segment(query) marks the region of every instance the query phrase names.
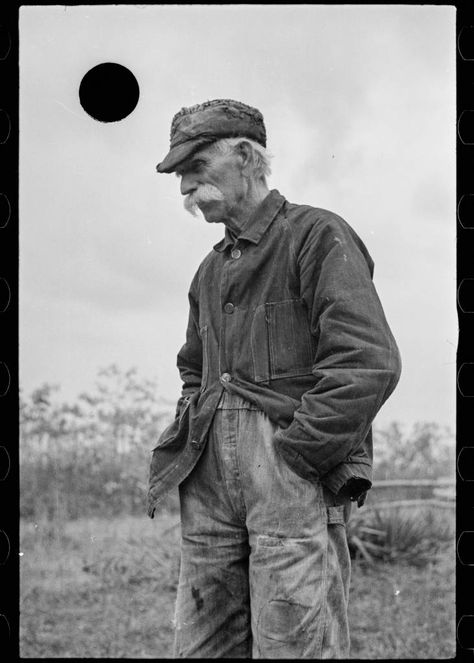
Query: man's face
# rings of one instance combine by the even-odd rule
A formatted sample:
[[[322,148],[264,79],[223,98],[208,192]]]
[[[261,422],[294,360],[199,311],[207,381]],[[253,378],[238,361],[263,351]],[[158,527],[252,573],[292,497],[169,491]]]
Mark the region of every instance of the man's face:
[[[186,196],[185,207],[193,214],[193,206],[197,205],[207,221],[211,223],[224,222],[233,214],[238,207],[244,195],[244,179],[242,175],[241,159],[236,151],[229,154],[217,154],[207,147],[194,154],[176,169],[176,175],[181,178],[181,194]]]

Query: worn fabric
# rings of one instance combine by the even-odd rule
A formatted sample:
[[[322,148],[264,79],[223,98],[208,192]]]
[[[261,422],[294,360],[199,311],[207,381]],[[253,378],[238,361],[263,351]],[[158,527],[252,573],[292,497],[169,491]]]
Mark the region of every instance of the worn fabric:
[[[170,134],[170,150],[161,163],[157,164],[156,171],[162,173],[172,173],[180,163],[187,159],[198,149],[219,139],[229,137],[248,137],[266,148],[266,131],[263,117],[259,110],[241,102],[230,99],[215,99],[189,107],[184,107],[173,117]]]
[[[319,482],[305,480],[293,472],[275,449],[274,437],[279,429],[266,414],[236,395],[222,400],[216,412],[209,434],[209,441],[193,472],[180,486],[182,541],[182,554],[175,617],[175,657],[204,658],[348,658],[349,642],[347,611],[350,576],[350,561],[346,533],[351,506],[349,499],[338,505],[334,496]]]
[[[185,343],[176,360],[184,384],[175,419],[161,437],[152,457],[147,513],[152,517],[155,507],[164,494],[189,474],[205,448],[207,434],[223,390],[239,395],[266,413],[271,421],[280,427],[273,440],[279,455],[297,475],[308,481],[326,486],[335,494],[356,479],[355,497],[362,504],[372,479],[372,421],[398,382],[401,367],[400,355],[372,281],[374,264],[365,246],[353,229],[341,218],[330,211],[289,202],[276,190],[271,190],[235,240],[227,233],[200,265],[189,290],[190,311]]]

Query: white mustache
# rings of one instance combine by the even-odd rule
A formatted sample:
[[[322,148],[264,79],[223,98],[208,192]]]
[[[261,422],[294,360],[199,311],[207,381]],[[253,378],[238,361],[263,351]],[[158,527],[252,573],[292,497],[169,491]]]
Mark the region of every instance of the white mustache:
[[[205,202],[222,201],[224,197],[221,191],[216,187],[209,184],[201,186],[193,192],[185,197],[183,204],[186,210],[194,216],[197,216],[197,209],[199,204]]]

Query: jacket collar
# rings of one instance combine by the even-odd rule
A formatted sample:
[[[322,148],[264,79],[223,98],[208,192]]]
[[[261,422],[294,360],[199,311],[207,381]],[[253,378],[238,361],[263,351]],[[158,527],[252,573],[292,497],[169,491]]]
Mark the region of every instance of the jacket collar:
[[[285,201],[285,198],[276,189],[272,189],[260,204],[250,218],[236,239],[245,239],[255,244],[259,243],[262,237],[274,219]],[[213,247],[216,251],[221,252],[225,251],[230,245],[235,243],[226,227],[225,233],[225,237]]]

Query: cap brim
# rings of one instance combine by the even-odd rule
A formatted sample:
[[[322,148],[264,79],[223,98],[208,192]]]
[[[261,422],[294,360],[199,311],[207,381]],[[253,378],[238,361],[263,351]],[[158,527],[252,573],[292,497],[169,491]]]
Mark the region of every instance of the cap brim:
[[[191,139],[171,149],[166,156],[163,161],[156,166],[156,171],[160,173],[170,173],[174,171],[178,165],[188,158],[200,147],[206,144],[212,143],[214,139],[199,136],[194,139]]]

